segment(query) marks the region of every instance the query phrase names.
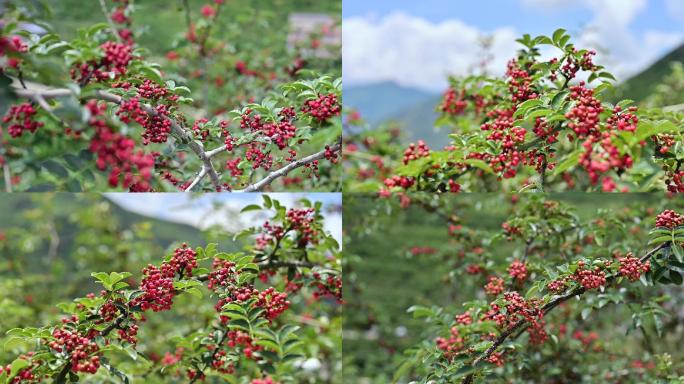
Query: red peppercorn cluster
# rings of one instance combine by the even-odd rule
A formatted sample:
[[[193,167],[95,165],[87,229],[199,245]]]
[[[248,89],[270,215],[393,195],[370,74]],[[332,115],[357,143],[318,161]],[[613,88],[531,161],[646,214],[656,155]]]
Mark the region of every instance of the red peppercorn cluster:
[[[105,110],[105,105],[100,105],[95,101],[90,101],[87,105],[91,115],[89,125],[95,127],[95,134],[91,140],[89,150],[97,155],[97,167],[101,170],[111,167],[109,178],[109,186],[116,187],[120,183],[125,188],[137,191],[151,191],[150,183],[152,176],[156,154],[147,154],[142,151],[135,151],[135,141],[117,132],[113,132],[101,116]],[[123,180],[120,179],[123,173]]]
[[[628,277],[630,281],[635,281],[640,279],[642,273],[647,273],[650,269],[650,263],[647,261],[643,264],[640,259],[635,257],[629,252],[625,257],[618,258],[618,262],[620,263],[619,272],[622,275]]]
[[[29,352],[18,357],[20,359],[29,362],[28,366],[21,369],[16,373],[12,380],[7,382],[9,384],[27,384],[42,383],[48,377],[40,377],[33,371],[41,365],[41,361],[32,358],[36,354],[33,352]],[[12,366],[9,364],[5,366],[0,365],[0,377],[5,373],[9,376],[12,370]]]
[[[167,141],[172,129],[172,123],[169,117],[169,107],[163,103],[156,106],[154,114],[148,114],[140,103],[139,97],[132,97],[132,98],[122,101],[116,113],[120,120],[125,123],[129,123],[132,119],[142,126],[145,130],[142,135],[142,140],[144,145],[148,145],[150,142],[155,143],[163,143]]]
[[[19,137],[26,131],[33,133],[39,128],[45,125],[41,122],[34,121],[34,117],[37,112],[31,103],[22,103],[24,104],[12,105],[2,120],[7,125],[8,133],[13,137]]]
[[[143,83],[137,86],[138,97],[152,100],[156,100],[168,98],[171,101],[176,101],[179,97],[176,95],[170,95],[168,90],[165,86],[161,86],[151,80],[147,79],[143,81]]]
[[[107,41],[100,46],[103,52],[103,57],[98,60],[93,60],[85,63],[77,64],[71,71],[71,77],[81,83],[88,83],[91,79],[97,82],[108,81],[112,79],[126,74],[128,66],[133,59],[131,46],[126,44],[111,41]]]
[[[585,83],[581,82],[576,86],[570,87],[570,92],[569,99],[575,101],[575,106],[564,116],[570,120],[568,127],[573,130],[578,137],[583,138],[591,135],[598,136],[599,132],[600,114],[603,110],[601,103],[594,95],[594,90],[585,87]]]
[[[331,117],[340,115],[341,107],[335,94],[330,93],[328,94],[319,96],[318,98],[305,101],[305,102],[301,109],[302,112],[309,115],[315,119],[322,123],[327,122]]]
[[[269,287],[264,291],[260,292],[257,296],[256,306],[261,307],[265,309],[265,317],[269,320],[273,320],[289,308],[290,303],[287,299],[287,294],[278,292],[273,287]]]
[[[209,274],[208,287],[211,290],[216,291],[223,288],[224,289],[235,283],[238,274],[235,270],[236,263],[226,260],[215,258],[212,263],[212,270]]]
[[[442,353],[447,360],[452,360],[457,354],[463,350],[465,344],[464,342],[464,338],[460,335],[457,327],[452,327],[450,330],[450,334],[449,338],[438,337],[435,341],[438,349],[442,351]]]
[[[49,347],[58,353],[68,354],[71,365],[71,371],[76,373],[81,372],[94,373],[100,368],[99,346],[93,341],[92,337],[87,337],[76,332],[63,327],[54,329],[52,333],[53,340],[48,343]]]
[[[673,171],[671,170],[666,172],[666,178],[665,182],[667,187],[667,190],[672,193],[684,193],[684,171]]]
[[[528,275],[526,264],[516,259],[511,264],[508,269],[508,274],[515,280],[519,283],[523,283],[527,279]]]
[[[517,292],[504,292],[506,315],[504,327],[509,327],[516,323],[518,320],[523,319],[530,325],[527,329],[530,336],[530,342],[533,344],[543,344],[548,338],[548,334],[544,328],[545,323],[543,319],[545,312],[541,309],[540,304],[537,300],[526,300]]]
[[[20,53],[24,53],[28,51],[28,47],[23,41],[20,36],[15,35],[8,38],[9,37],[4,36],[0,36],[0,57],[5,56],[8,54],[15,56]],[[21,59],[16,57],[9,57],[7,60],[7,66],[12,68],[16,68],[21,64]],[[0,67],[0,71],[3,69]]]
[[[457,116],[463,114],[467,106],[467,102],[464,100],[465,96],[465,90],[461,90],[458,94],[454,88],[449,88],[445,93],[442,99],[440,110],[443,112],[453,116]]]
[[[578,264],[578,268],[572,276],[572,279],[576,281],[582,285],[585,289],[589,290],[593,289],[597,289],[606,284],[606,275],[599,265],[592,269],[585,269],[585,263],[581,260]]]
[[[503,366],[505,363],[505,361],[503,357],[503,352],[493,352],[487,359],[487,361],[499,367]]]
[[[468,312],[455,316],[455,320],[457,324],[464,325],[468,325],[472,324],[472,318],[471,313]]]
[[[328,145],[326,145],[324,155],[325,159],[329,161],[333,164],[337,164],[338,160],[338,154],[337,152],[332,150],[332,148]]]
[[[132,306],[140,306],[143,311],[151,309],[155,312],[170,310],[172,306],[175,293],[173,285],[173,276],[168,268],[164,274],[157,266],[149,265],[142,270],[144,276],[140,285],[140,288],[145,294],[131,301]]]
[[[247,129],[253,132],[257,132],[269,138],[282,150],[288,146],[288,140],[295,137],[297,128],[293,123],[296,113],[292,107],[283,108],[279,113],[279,121],[275,122],[264,120],[261,115],[254,113],[251,109],[247,108],[241,117],[240,126],[243,129]]]
[[[407,164],[412,161],[421,158],[425,157],[429,157],[430,153],[430,149],[427,145],[423,140],[419,140],[417,145],[411,142],[409,146],[404,152],[403,161],[404,164]]]
[[[504,280],[496,276],[489,276],[486,284],[484,288],[485,292],[490,295],[496,296],[502,293],[504,289]]]
[[[592,71],[596,70],[597,66],[593,62],[593,58],[596,54],[596,52],[592,50],[584,52],[582,56],[579,60],[575,59],[571,56],[568,57],[566,62],[561,69],[561,72],[565,78],[570,79],[575,78],[577,72],[581,69],[585,71]],[[574,51],[576,53],[579,51],[575,48]]]
[[[315,220],[315,209],[311,208],[305,208],[301,209],[295,208],[290,208],[286,214],[286,226],[297,232],[297,243],[298,247],[304,247],[310,244],[317,244],[319,232],[313,225]]]
[[[106,107],[94,101],[89,101],[87,107],[92,115],[88,123],[96,129],[90,143],[89,150],[97,155],[96,164],[99,170],[104,170],[110,166],[109,185],[115,187],[121,184],[125,188],[137,191],[151,191],[150,183],[155,162],[155,154],[147,154],[140,150],[135,152],[135,142],[122,134],[112,131],[102,116]],[[123,180],[120,179],[123,174]]]
[[[253,344],[254,340],[248,334],[241,331],[229,331],[227,334],[227,345],[232,348],[236,348],[241,347],[244,355],[250,359],[258,359],[254,356],[254,352],[262,350],[263,348],[262,346]]]
[[[177,274],[183,276],[192,276],[193,269],[197,268],[196,252],[191,248],[188,247],[184,242],[180,248],[175,249],[174,254],[168,262],[162,264],[162,270],[164,273],[172,276]]]
[[[567,288],[567,286],[568,278],[562,278],[549,282],[547,285],[547,289],[552,292],[558,294],[563,293]]]
[[[316,300],[326,297],[334,297],[340,304],[342,301],[342,278],[338,276],[329,275],[324,279],[317,271],[313,275],[314,281],[310,285],[317,290],[313,293],[313,298]]]
[[[665,210],[656,217],[656,227],[662,227],[670,229],[673,229],[682,225],[684,225],[684,216],[681,215],[672,210]]]

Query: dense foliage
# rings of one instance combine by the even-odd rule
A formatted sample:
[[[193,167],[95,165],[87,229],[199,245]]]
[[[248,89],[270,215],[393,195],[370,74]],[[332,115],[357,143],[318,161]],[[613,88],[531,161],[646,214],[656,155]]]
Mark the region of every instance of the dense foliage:
[[[561,195],[527,194],[510,196],[479,194],[438,197],[414,193],[400,205],[391,200],[357,196],[345,202],[347,264],[345,274],[348,301],[345,312],[345,378],[367,382],[466,383],[579,383],[684,383],[681,349],[681,290],[684,256],[681,245],[684,220],[681,202],[645,195]]]
[[[400,131],[392,128],[369,130],[354,128],[364,124],[360,116],[351,112],[346,123],[350,135],[345,135],[345,166],[352,176],[346,180],[346,191],[378,191],[385,196],[394,191],[470,192],[530,189],[540,191],[662,191],[683,192],[681,163],[684,155],[681,148],[684,115],[676,109],[662,108],[681,80],[675,71],[642,107],[629,100],[611,103],[614,76],[593,61],[596,52],[576,47],[565,30],[559,29],[551,36],[524,36],[517,41],[525,47],[509,62],[504,78],[482,75],[450,79],[451,84],[438,107],[441,117],[434,125],[449,128],[451,144],[443,149],[429,148],[422,140],[400,149]],[[542,53],[550,50],[554,56],[550,60],[541,59]]]
[[[4,190],[116,190],[145,191],[187,190],[235,190],[290,189],[339,190],[339,171],[336,166],[341,136],[341,62],[337,37],[339,30],[331,5],[312,6],[306,1],[294,1],[274,8],[256,1],[177,1],[168,16],[168,2],[98,1],[76,5],[90,11],[85,17],[94,25],[68,23],[71,2],[54,2],[59,18],[52,18],[50,9],[32,1],[12,1],[3,3],[0,38],[0,78],[2,85],[2,145],[0,152]],[[296,17],[299,10],[316,11],[323,17],[310,22]],[[76,34],[72,29],[67,40],[55,32],[66,28],[61,24],[80,26]],[[153,19],[161,11],[164,24]],[[139,42],[162,45],[146,47]]]
[[[241,210],[268,220],[232,236],[219,227],[209,229],[203,236],[211,242],[195,247],[176,241],[162,245],[170,251],[163,252],[155,231],[164,231],[159,224],[140,222],[130,229],[121,227],[110,203],[100,197],[42,196],[21,212],[24,219],[0,231],[0,285],[5,294],[0,302],[2,345],[0,373],[1,383],[74,382],[186,383],[190,382],[269,383],[341,383],[341,270],[339,245],[323,228],[323,205],[302,200],[299,207],[287,208],[264,194],[262,205],[247,205]],[[186,228],[190,239],[198,235]],[[77,295],[82,297],[56,304]],[[57,208],[59,201],[69,208]],[[106,214],[111,220],[100,220]]]

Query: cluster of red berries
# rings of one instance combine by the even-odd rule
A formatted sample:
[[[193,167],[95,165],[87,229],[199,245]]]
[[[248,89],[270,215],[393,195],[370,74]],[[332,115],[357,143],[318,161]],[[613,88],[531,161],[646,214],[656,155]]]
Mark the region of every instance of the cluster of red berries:
[[[152,100],[167,99],[170,101],[178,101],[178,95],[170,95],[168,90],[165,86],[161,86],[152,80],[146,79],[143,83],[137,86],[137,92],[139,97],[148,99]]]
[[[29,362],[28,366],[21,369],[16,373],[12,380],[7,382],[7,384],[27,384],[42,383],[46,377],[39,377],[33,370],[41,365],[41,360],[34,360],[33,357],[36,354],[33,352],[29,352],[18,357],[20,359]],[[8,365],[4,366],[0,365],[0,376],[6,373],[8,376],[12,371],[12,365]]]
[[[465,90],[461,90],[458,94],[454,88],[449,88],[443,96],[442,101],[440,108],[441,111],[450,115],[455,116],[460,115],[464,113],[468,103],[464,100],[465,96]]]
[[[496,276],[489,276],[486,284],[484,287],[485,292],[490,295],[496,296],[502,293],[504,289],[504,280]]]
[[[517,60],[513,59],[508,62],[506,75],[509,78],[508,83],[509,92],[511,96],[511,99],[514,104],[521,103],[527,100],[536,99],[538,96],[537,92],[531,87],[532,83],[532,78],[530,74],[526,69],[522,68]]]
[[[528,275],[526,264],[516,259],[511,264],[508,269],[508,274],[519,283],[523,283],[527,279]]]
[[[93,79],[98,82],[105,81],[127,74],[128,66],[133,59],[131,46],[126,44],[111,41],[107,41],[100,46],[105,55],[99,60],[93,60],[85,63],[77,64],[71,71],[71,77],[81,83],[86,83]]]
[[[162,270],[164,273],[172,276],[176,274],[187,277],[192,276],[193,269],[197,268],[197,262],[196,258],[197,254],[193,249],[188,247],[186,243],[183,243],[180,248],[175,249],[174,254],[168,262],[162,264]]]
[[[581,58],[577,60],[572,57],[568,57],[566,62],[561,69],[561,72],[566,79],[572,79],[576,76],[577,72],[581,69],[585,71],[592,71],[596,70],[597,66],[593,62],[593,58],[596,54],[596,52],[592,50],[584,52]],[[579,51],[575,48],[574,51],[576,53]]]
[[[265,309],[265,316],[268,320],[272,320],[276,318],[286,310],[289,308],[290,303],[287,299],[287,294],[278,292],[272,286],[263,291],[259,293],[258,292],[256,306],[260,307]]]
[[[307,100],[304,104],[301,109],[302,112],[311,116],[315,119],[322,123],[328,121],[331,117],[340,115],[341,107],[335,94],[330,93],[328,94],[319,96],[317,99]]]
[[[113,131],[101,116],[107,107],[92,100],[86,105],[91,115],[89,122],[96,130],[90,142],[89,150],[97,155],[96,164],[99,170],[103,170],[110,166],[109,185],[115,187],[120,184],[125,188],[129,188],[133,191],[151,191],[150,183],[155,162],[156,153],[147,154],[140,150],[135,152],[135,142],[121,134]]]
[[[311,208],[304,208],[300,209],[296,208],[290,208],[286,214],[286,226],[297,232],[297,243],[298,247],[304,247],[310,244],[317,244],[319,232],[314,226],[315,218],[315,209]]]
[[[254,352],[262,350],[264,348],[262,346],[254,344],[254,340],[247,333],[239,331],[229,331],[227,334],[227,345],[232,348],[242,347],[243,353],[247,358],[251,359],[255,359]]]
[[[337,164],[338,160],[338,155],[337,151],[335,151],[328,145],[326,145],[324,155],[325,159],[329,161],[333,164]]]
[[[684,225],[684,216],[681,215],[672,210],[665,210],[656,217],[656,227],[662,227],[666,228],[671,229]]]
[[[5,36],[0,36],[0,57],[5,56],[9,53],[24,53],[28,51],[28,47],[22,40],[20,36],[14,35],[9,38]],[[9,57],[7,60],[7,65],[12,68],[17,68],[21,61],[19,58],[13,57]],[[0,67],[0,71],[3,69]]]
[[[160,104],[155,107],[155,113],[147,113],[141,104],[138,97],[132,97],[132,98],[122,101],[116,113],[120,120],[125,123],[129,123],[132,119],[142,126],[145,130],[142,135],[143,145],[148,145],[150,142],[155,143],[163,143],[167,141],[172,129],[172,123],[169,117],[169,113],[168,106],[164,104]]]
[[[600,288],[606,284],[606,275],[600,266],[597,266],[592,269],[585,269],[585,265],[584,261],[579,261],[577,269],[571,278],[576,281],[583,286],[586,290],[596,289]]]
[[[19,137],[26,131],[33,133],[39,128],[45,125],[41,122],[34,121],[34,117],[37,112],[33,105],[29,103],[22,103],[24,104],[12,105],[2,120],[4,124],[9,124],[7,128],[11,137]]]
[[[164,273],[157,267],[153,265],[149,265],[142,270],[144,276],[140,285],[140,289],[145,293],[141,296],[136,298],[131,302],[132,306],[140,306],[143,311],[152,310],[155,312],[170,310],[172,306],[175,293],[173,285],[173,276],[168,273]]]
[[[100,368],[99,346],[93,340],[93,335],[86,336],[82,335],[75,331],[64,328],[55,328],[52,333],[53,340],[48,343],[49,347],[58,353],[63,353],[68,355],[70,360],[72,372],[85,372],[93,374]],[[66,323],[78,321],[78,318],[74,319],[66,319]]]
[[[387,188],[400,187],[404,189],[408,189],[415,184],[415,179],[410,177],[394,175],[390,178],[384,179],[384,183]]]
[[[324,280],[318,272],[314,272],[313,275],[314,281],[310,285],[316,289],[313,294],[313,298],[317,300],[324,297],[334,297],[338,303],[342,303],[342,278],[338,276],[329,275]]]
[[[665,182],[667,187],[667,190],[671,193],[684,193],[684,171],[670,170],[666,172],[666,178]]]
[[[458,315],[455,316],[455,320],[457,324],[464,325],[469,325],[473,322],[471,314],[469,312],[465,312],[465,313]]]
[[[624,257],[618,258],[618,262],[620,263],[619,272],[620,274],[629,278],[629,280],[634,281],[639,280],[642,274],[648,272],[650,269],[650,263],[647,261],[643,262],[638,258],[634,257],[630,252]]]
[[[427,145],[423,140],[419,140],[417,145],[411,142],[409,146],[404,152],[403,159],[403,163],[407,164],[412,161],[424,157],[429,157],[430,153],[430,149]]]
[[[463,349],[465,344],[464,339],[460,334],[457,327],[452,327],[450,330],[450,334],[449,338],[438,337],[435,341],[438,349],[442,351],[442,353],[447,360],[451,360]]]
[[[507,326],[512,325],[520,319],[524,319],[529,325],[527,329],[530,336],[530,343],[535,344],[543,344],[548,338],[548,334],[544,328],[545,324],[543,319],[544,315],[544,311],[540,308],[540,303],[534,299],[530,300],[526,300],[517,292],[506,292],[504,295],[507,318]]]
[[[590,135],[599,136],[600,113],[604,110],[601,103],[594,95],[594,90],[585,87],[585,83],[581,82],[576,86],[570,87],[570,92],[569,99],[575,101],[575,106],[564,116],[570,120],[568,127],[573,130],[578,137],[583,138]]]
[[[236,263],[226,260],[215,258],[212,263],[212,270],[209,274],[208,283],[207,287],[211,290],[216,291],[219,289],[228,287],[230,285],[235,283],[237,276],[235,269]]]

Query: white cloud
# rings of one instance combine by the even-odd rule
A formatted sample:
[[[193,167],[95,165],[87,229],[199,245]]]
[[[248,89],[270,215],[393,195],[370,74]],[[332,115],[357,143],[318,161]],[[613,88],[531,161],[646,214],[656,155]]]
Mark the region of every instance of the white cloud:
[[[476,28],[457,20],[451,20],[439,23],[432,23],[424,19],[401,12],[395,12],[377,21],[368,18],[356,17],[345,19],[343,27],[343,71],[346,84],[364,83],[391,80],[404,85],[437,90],[441,90],[448,84],[446,79],[449,74],[464,75],[478,63],[480,51],[479,40],[486,35]],[[504,68],[506,60],[514,54],[516,49],[514,41],[518,34],[513,28],[500,28],[491,33],[493,40],[492,51],[496,54],[490,68]]]
[[[682,21],[684,21],[684,1],[680,0],[666,0],[665,3],[668,14],[675,19]]]
[[[394,12],[382,18],[370,17],[345,18],[343,28],[343,71],[345,84],[359,84],[390,80],[403,85],[432,90],[442,90],[447,84],[447,74],[465,75],[479,62],[482,51],[478,42],[484,36],[494,37],[491,52],[495,55],[488,68],[489,72],[496,74],[504,73],[506,61],[515,55],[520,46],[513,41],[522,33],[510,26],[503,26],[489,33],[456,19],[435,23],[401,12]],[[564,0],[520,0],[523,6],[541,8],[548,12],[561,12],[571,7],[581,7],[591,11],[592,16],[587,25],[575,38],[578,46],[596,49],[599,53],[596,62],[605,66],[620,79],[624,79],[640,71],[684,39],[684,33],[658,31],[656,27],[639,35],[630,30],[630,25],[648,5],[648,0],[579,0],[575,2]],[[672,0],[670,6],[684,9],[684,0]],[[543,49],[544,57],[553,52]]]

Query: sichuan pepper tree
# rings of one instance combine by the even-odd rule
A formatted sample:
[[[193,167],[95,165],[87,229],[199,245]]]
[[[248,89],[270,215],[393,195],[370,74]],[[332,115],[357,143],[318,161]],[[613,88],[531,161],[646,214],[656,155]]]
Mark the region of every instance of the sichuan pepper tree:
[[[275,67],[254,63],[248,74],[239,58],[263,47],[246,44],[237,47],[226,44],[218,33],[231,24],[231,19],[218,17],[225,3],[218,1],[201,7],[201,20],[193,21],[193,10],[180,8],[177,17],[189,20],[184,44],[176,41],[177,50],[167,54],[161,65],[151,60],[155,57],[136,41],[144,36],[145,26],[135,24],[134,6],[126,0],[109,3],[101,1],[103,23],[80,29],[73,39],[63,40],[36,17],[42,16],[23,2],[10,2],[4,10],[0,54],[3,84],[7,86],[6,97],[13,99],[2,119],[3,140],[0,161],[3,167],[5,190],[98,190],[163,191],[167,190],[260,191],[278,181],[278,188],[338,190],[336,166],[341,134],[341,81],[338,71],[322,60],[299,60],[297,70]],[[301,56],[301,47],[295,45],[283,59]],[[276,51],[286,50],[286,41],[282,38],[268,41],[279,46]],[[220,83],[210,78],[220,70],[227,74]],[[193,76],[184,72],[191,69],[198,72]],[[240,39],[249,40],[249,35],[242,34]],[[264,59],[263,52],[253,57]]]
[[[678,341],[681,337],[681,289],[684,258],[681,233],[684,222],[681,203],[651,196],[621,195],[619,199],[597,196],[538,195],[496,196],[481,194],[437,197],[414,193],[403,209],[395,200],[357,197],[345,203],[345,215],[355,218],[346,226],[351,238],[345,243],[349,266],[345,268],[349,301],[346,306],[348,333],[360,335],[345,347],[345,370],[358,379],[416,383],[535,382],[679,383],[684,380]],[[383,283],[375,281],[373,270],[385,265],[387,285],[400,282],[397,294],[375,295]],[[380,345],[383,352],[371,365],[365,365],[364,337],[370,345]],[[373,251],[391,243],[395,250],[388,255]],[[405,302],[406,316],[400,314],[395,301]]]
[[[265,195],[263,205],[244,207],[243,212],[259,210],[258,215],[267,215],[268,219],[263,225],[249,228],[237,234],[234,241],[247,243],[243,251],[235,251],[235,246],[229,245],[224,253],[216,243],[193,248],[184,243],[172,247],[170,253],[136,272],[94,272],[90,274],[100,289],[73,301],[58,305],[62,320],[43,326],[33,318],[19,327],[8,330],[4,343],[6,353],[23,351],[1,368],[0,379],[3,383],[66,382],[227,382],[256,384],[298,382],[341,382],[338,376],[341,340],[339,319],[342,300],[338,244],[323,228],[322,205],[302,200],[301,208],[287,208]],[[103,230],[110,236],[125,234]],[[77,249],[86,248],[83,238]],[[221,231],[212,230],[214,237]]]
[[[509,61],[504,78],[489,77],[484,75],[450,79],[450,85],[437,108],[441,116],[435,124],[449,129],[450,144],[444,148],[431,148],[421,140],[401,149],[394,146],[388,151],[367,143],[365,138],[373,138],[373,132],[358,132],[348,138],[346,165],[361,182],[350,179],[347,191],[376,189],[385,195],[392,191],[422,191],[445,192],[500,190],[515,191],[525,189],[546,190],[623,191],[666,190],[673,192],[682,192],[681,148],[684,114],[660,108],[639,107],[632,100],[611,101],[614,76],[593,60],[596,52],[575,46],[566,32],[560,28],[551,36],[532,37],[525,35],[517,41],[524,47],[517,56]],[[552,55],[551,59],[542,59],[542,50]]]

